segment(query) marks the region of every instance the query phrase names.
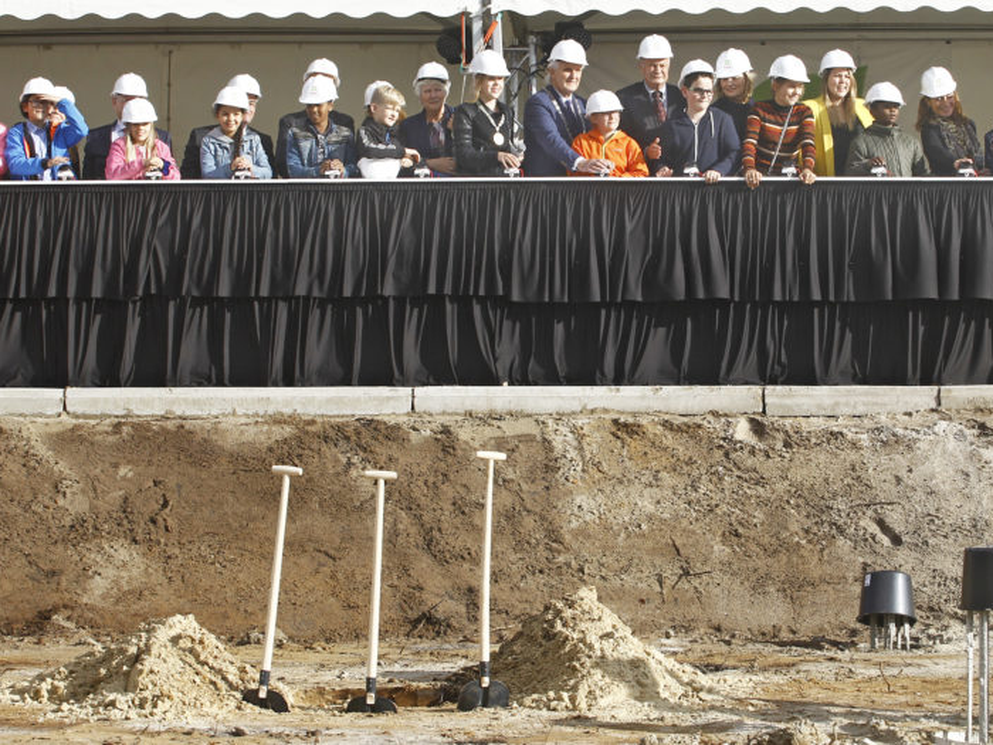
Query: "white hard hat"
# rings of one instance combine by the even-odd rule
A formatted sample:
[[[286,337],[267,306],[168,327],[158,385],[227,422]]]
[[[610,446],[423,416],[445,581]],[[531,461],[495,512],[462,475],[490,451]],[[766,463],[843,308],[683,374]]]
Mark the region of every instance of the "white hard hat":
[[[383,80],[376,80],[369,84],[364,91],[363,105],[367,107],[371,104],[375,91],[381,87],[393,87],[389,81]]]
[[[889,82],[879,82],[870,87],[865,96],[865,103],[870,104],[876,102],[883,102],[896,103],[904,107],[905,102],[898,88],[893,84]]]
[[[134,98],[126,103],[122,111],[121,120],[124,123],[134,123],[143,124],[157,121],[157,117],[156,112],[152,103],[146,99],[142,98]]]
[[[331,60],[324,58],[319,58],[312,61],[307,68],[303,76],[304,80],[314,74],[323,75],[333,78],[336,85],[340,85],[340,79],[337,65]]]
[[[751,63],[746,53],[742,50],[735,48],[730,48],[720,53],[716,61],[715,70],[715,78],[720,79],[735,77],[750,72],[753,68]]]
[[[53,98],[55,97],[55,88],[51,81],[42,77],[36,77],[27,81],[22,90],[21,96],[21,100],[32,95],[38,95]]]
[[[839,49],[835,49],[828,52],[823,56],[820,64],[819,75],[823,75],[825,71],[838,68],[847,69],[854,71],[857,67],[851,55],[846,51]]]
[[[333,80],[328,77],[319,75],[306,80],[303,84],[299,98],[299,102],[305,104],[320,104],[336,100],[338,96],[337,88]]]
[[[578,64],[584,66],[588,65],[587,57],[585,48],[579,42],[572,39],[562,39],[554,45],[549,56],[549,62],[560,61],[572,64]]]
[[[660,59],[673,57],[672,49],[668,40],[663,36],[657,34],[653,34],[643,38],[639,45],[637,56],[638,59]]]
[[[787,55],[776,58],[773,62],[770,68],[769,77],[774,78],[780,78],[796,82],[808,83],[809,81],[804,63],[797,57],[793,55]]]
[[[75,97],[73,92],[68,87],[62,86],[54,86],[53,91],[54,96],[57,100],[61,100],[65,99],[70,101],[71,103],[75,104]]]
[[[510,73],[502,55],[494,50],[490,49],[485,49],[474,56],[469,67],[469,72],[476,75],[484,75],[492,77],[509,77]]]
[[[392,179],[397,177],[401,166],[400,159],[396,158],[363,158],[358,161],[357,165],[363,178],[372,179]]]
[[[256,78],[249,74],[243,73],[235,76],[228,81],[227,87],[235,87],[243,89],[249,95],[255,96],[261,100],[262,94],[260,86]]]
[[[605,113],[618,111],[622,111],[624,107],[616,94],[609,90],[598,90],[589,96],[586,106],[586,110],[587,116],[598,113]]]
[[[713,77],[715,73],[713,68],[710,63],[702,59],[695,59],[688,62],[683,66],[679,79],[679,85],[683,85],[686,78],[690,75],[696,73],[704,73]]]
[[[146,98],[148,97],[147,87],[143,78],[137,74],[131,72],[121,75],[115,82],[112,91],[112,95],[132,96]]]
[[[957,86],[955,81],[950,72],[945,67],[931,67],[924,72],[921,77],[921,95],[931,98],[936,98],[951,94],[956,90]]]
[[[421,65],[417,71],[413,84],[414,88],[420,80],[438,80],[447,83],[451,82],[447,68],[443,65],[434,61],[430,61]]]
[[[250,108],[247,94],[243,89],[229,86],[221,89],[217,95],[213,104],[214,107],[221,106],[228,106],[241,109],[246,111]]]

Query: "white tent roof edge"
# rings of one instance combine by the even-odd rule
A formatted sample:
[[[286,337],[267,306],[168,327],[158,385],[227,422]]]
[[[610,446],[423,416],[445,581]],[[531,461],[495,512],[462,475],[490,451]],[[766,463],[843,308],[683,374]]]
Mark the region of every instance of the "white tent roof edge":
[[[704,0],[611,0],[607,2],[603,0],[492,0],[491,12],[509,11],[526,16],[532,16],[547,12],[556,12],[568,17],[574,17],[592,11],[617,16],[638,10],[653,15],[674,11],[680,11],[690,14],[700,14],[716,10],[741,13],[757,10],[768,10],[780,13],[787,13],[803,8],[821,12],[842,9],[863,12],[886,8],[901,12],[908,12],[923,8],[931,8],[947,12],[970,8],[976,8],[982,11],[993,11],[993,0]]]
[[[92,15],[107,19],[118,19],[128,15],[138,15],[149,19],[171,14],[192,19],[214,14],[230,18],[241,18],[255,14],[270,18],[284,18],[298,13],[318,19],[337,14],[362,19],[377,13],[405,19],[419,12],[445,18],[467,12],[480,12],[479,0],[432,0],[428,2],[411,2],[407,0],[365,0],[361,2],[309,2],[305,0],[283,0],[276,4],[268,0],[242,0],[238,3],[205,2],[201,0],[151,0],[138,4],[124,0],[34,0],[28,3],[0,0],[0,16],[29,21],[49,15],[70,20]]]

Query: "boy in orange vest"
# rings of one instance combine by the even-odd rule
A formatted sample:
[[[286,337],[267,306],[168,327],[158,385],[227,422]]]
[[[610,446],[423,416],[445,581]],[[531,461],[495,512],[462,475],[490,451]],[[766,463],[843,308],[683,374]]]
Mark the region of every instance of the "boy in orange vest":
[[[577,136],[571,145],[583,158],[602,161],[604,166],[599,175],[609,175],[615,177],[648,177],[649,171],[640,147],[635,140],[619,129],[620,115],[623,107],[616,94],[608,90],[598,90],[590,96],[586,105],[586,112],[593,125],[593,129]],[[589,173],[570,172],[570,175],[593,175]]]

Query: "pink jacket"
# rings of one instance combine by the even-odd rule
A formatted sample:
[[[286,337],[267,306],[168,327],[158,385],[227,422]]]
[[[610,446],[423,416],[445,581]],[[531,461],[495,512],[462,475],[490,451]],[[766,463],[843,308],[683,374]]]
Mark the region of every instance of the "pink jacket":
[[[7,127],[2,123],[0,123],[0,178],[4,178],[8,172],[8,168],[5,155],[5,151],[7,134]]]
[[[126,134],[112,143],[106,160],[105,175],[106,180],[139,180],[144,178],[144,160],[139,158],[131,161],[126,161]],[[155,139],[155,153],[163,162],[168,164],[168,173],[162,177],[167,180],[180,180],[180,172],[168,146],[161,140]]]

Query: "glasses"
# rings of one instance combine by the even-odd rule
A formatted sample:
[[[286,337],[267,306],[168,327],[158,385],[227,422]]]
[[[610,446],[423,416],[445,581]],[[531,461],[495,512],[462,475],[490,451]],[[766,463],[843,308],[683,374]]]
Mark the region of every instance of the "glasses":
[[[715,92],[711,89],[704,89],[695,87],[690,89],[691,92],[698,96],[703,97],[713,96]]]
[[[54,108],[56,105],[53,101],[45,100],[29,99],[28,104],[32,109],[39,110],[43,110],[47,108]]]
[[[950,94],[947,94],[943,96],[935,97],[931,98],[931,100],[937,102],[941,103],[954,101],[955,97],[954,93]]]

